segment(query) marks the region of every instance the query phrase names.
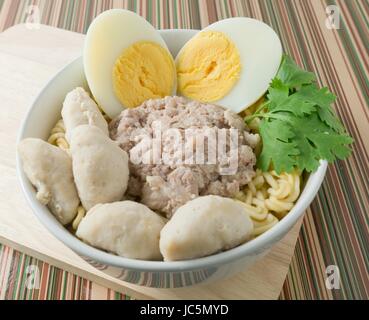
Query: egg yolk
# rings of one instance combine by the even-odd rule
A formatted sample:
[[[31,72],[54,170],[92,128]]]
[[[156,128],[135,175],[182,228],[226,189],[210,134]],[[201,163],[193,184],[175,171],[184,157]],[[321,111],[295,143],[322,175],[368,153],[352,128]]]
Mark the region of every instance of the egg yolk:
[[[177,71],[177,86],[179,93],[187,97],[203,102],[214,102],[224,97],[232,88],[240,77],[241,66],[239,53],[237,48],[227,36],[223,32],[209,31],[201,32],[188,42],[178,58],[176,63]]]
[[[145,101],[149,99],[161,98],[172,94],[175,81],[175,66],[172,58],[167,50],[153,42],[144,41],[137,42],[125,49],[115,62],[113,69],[113,85],[115,94],[123,106],[130,108],[135,107],[141,104]]]

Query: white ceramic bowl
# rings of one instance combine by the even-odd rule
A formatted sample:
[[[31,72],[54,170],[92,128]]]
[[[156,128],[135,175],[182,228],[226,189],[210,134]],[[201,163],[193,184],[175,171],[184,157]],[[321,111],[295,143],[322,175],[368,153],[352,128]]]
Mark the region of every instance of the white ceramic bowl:
[[[271,229],[253,240],[228,251],[219,253],[211,256],[187,261],[171,262],[143,261],[124,258],[99,250],[84,243],[74,236],[55,219],[46,206],[41,205],[36,199],[34,189],[23,172],[20,160],[17,153],[17,171],[24,194],[34,213],[49,231],[93,266],[116,278],[136,284],[160,288],[169,288],[186,286],[222,278],[244,269],[266,254],[272,246],[285,236],[303,214],[315,196],[323,180],[328,164],[323,160],[317,171],[310,175],[296,204],[286,217]],[[18,140],[28,137],[36,137],[46,140],[52,128],[60,117],[62,103],[67,92],[78,86],[87,86],[83,70],[82,58],[78,58],[60,71],[42,90],[31,106],[22,125]],[[164,30],[160,32],[167,44],[174,57],[184,43],[195,34],[197,30]]]

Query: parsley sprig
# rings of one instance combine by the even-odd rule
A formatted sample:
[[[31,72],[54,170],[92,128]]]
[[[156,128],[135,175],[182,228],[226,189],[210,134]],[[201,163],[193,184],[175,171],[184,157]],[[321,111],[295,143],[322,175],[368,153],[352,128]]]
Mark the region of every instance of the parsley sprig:
[[[266,101],[251,115],[246,117],[245,121],[249,123],[255,118],[260,118],[259,130],[263,143],[262,150],[259,156],[257,165],[261,170],[266,171],[273,167],[277,173],[290,172],[296,168],[310,172],[314,171],[318,168],[320,158],[332,162],[336,159],[343,159],[349,156],[351,152],[349,145],[354,141],[346,132],[331,106],[337,97],[326,88],[317,88],[314,74],[300,69],[290,57],[284,56],[276,77],[272,80],[266,96]]]

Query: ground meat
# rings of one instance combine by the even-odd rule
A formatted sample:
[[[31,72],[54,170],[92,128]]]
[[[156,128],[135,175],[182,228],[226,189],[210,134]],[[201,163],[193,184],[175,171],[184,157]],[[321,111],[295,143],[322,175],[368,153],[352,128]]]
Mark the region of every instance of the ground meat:
[[[151,209],[165,213],[169,218],[177,208],[197,196],[211,194],[232,197],[251,180],[255,173],[253,168],[256,160],[253,150],[260,137],[249,133],[241,117],[234,113],[219,106],[191,101],[181,97],[165,97],[167,98],[146,101],[140,107],[125,110],[109,124],[111,138],[119,143],[122,149],[130,153],[130,179],[128,189],[128,195],[137,197]],[[185,161],[190,159],[195,160],[199,152],[196,146],[196,136],[209,129],[213,135],[204,134],[204,161]],[[221,133],[225,134],[226,145],[222,154],[218,143]],[[224,170],[231,166],[231,155],[237,155],[236,166],[232,172]],[[230,129],[237,129],[235,136],[238,144],[235,148],[231,143],[231,136]],[[174,128],[180,134],[178,139],[174,138],[169,132]],[[160,127],[162,135],[157,136],[156,131]],[[211,143],[210,137],[215,137],[216,144]],[[216,153],[215,161],[211,157]],[[142,162],[137,161],[137,154]],[[161,148],[156,144],[161,142]]]

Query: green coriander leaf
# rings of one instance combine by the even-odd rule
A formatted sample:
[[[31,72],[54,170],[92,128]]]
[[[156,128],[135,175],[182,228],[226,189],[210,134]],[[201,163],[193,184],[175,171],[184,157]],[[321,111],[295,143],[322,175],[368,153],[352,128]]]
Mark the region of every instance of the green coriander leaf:
[[[304,84],[308,84],[315,80],[315,75],[300,68],[288,55],[283,56],[281,65],[276,76],[276,78],[280,79],[284,85],[290,88],[295,88],[299,87]]]
[[[270,166],[272,165],[276,172],[280,173],[284,171],[289,172],[293,170],[295,163],[294,156],[298,155],[298,150],[295,143],[289,140],[293,138],[293,134],[288,125],[283,121],[278,119],[269,121],[267,119],[263,119],[260,124],[259,129],[263,144],[262,151],[258,158],[258,167],[265,171],[269,170]]]
[[[313,102],[318,105],[324,106],[326,107],[330,107],[333,102],[335,101],[336,97],[334,94],[329,91],[327,87],[326,87],[319,89],[316,84],[310,84],[312,85],[308,85],[301,87],[301,88],[296,94],[302,99]]]
[[[273,113],[283,111],[290,112],[297,116],[304,116],[304,114],[310,114],[316,110],[314,102],[307,101],[306,99],[303,99],[296,94],[298,93],[294,93],[290,95],[288,93],[288,89],[284,86],[277,88],[271,87],[267,96],[270,102],[268,107],[269,111]]]
[[[304,101],[314,103],[317,107],[317,111],[320,119],[336,132],[344,132],[344,128],[337,116],[335,115],[334,111],[330,105],[336,100],[336,96],[332,93],[325,87],[320,89],[314,84],[310,85],[304,86],[295,94]]]
[[[315,78],[313,74],[303,70],[296,65],[291,58],[284,56],[278,74],[272,81],[268,90],[267,99],[262,110],[258,110],[253,114],[246,117],[244,121],[248,122],[257,117],[261,119],[259,130],[263,144],[262,151],[258,158],[257,166],[264,171],[274,168],[278,172],[290,172],[296,167],[301,170],[314,171],[318,168],[320,159],[325,159],[332,163],[336,158],[343,159],[350,155],[351,150],[349,146],[353,140],[345,131],[343,126],[330,105],[335,101],[335,96],[326,88],[319,89],[313,82]]]
[[[346,134],[341,134],[336,132],[319,119],[316,113],[303,118],[297,117],[290,117],[289,122],[291,125],[291,130],[294,135],[293,139],[295,142],[299,151],[299,155],[297,157],[297,164],[300,169],[304,168],[308,171],[313,171],[317,169],[320,159],[325,159],[332,163],[337,158],[342,159],[348,156],[351,150],[348,146],[354,140]]]
[[[319,118],[335,131],[339,133],[344,133],[345,129],[341,122],[340,121],[335,114],[334,111],[329,108],[326,108],[319,106],[318,111]]]
[[[289,89],[288,86],[285,85],[282,81],[283,80],[281,80],[276,77],[274,78],[273,78],[270,84],[269,88],[275,88],[282,89],[282,88],[286,90],[287,90],[288,93]]]
[[[276,103],[279,101],[287,99],[289,94],[289,88],[283,84],[281,80],[276,78],[274,78],[271,83],[270,88],[269,86],[267,97],[271,102],[272,103]]]

